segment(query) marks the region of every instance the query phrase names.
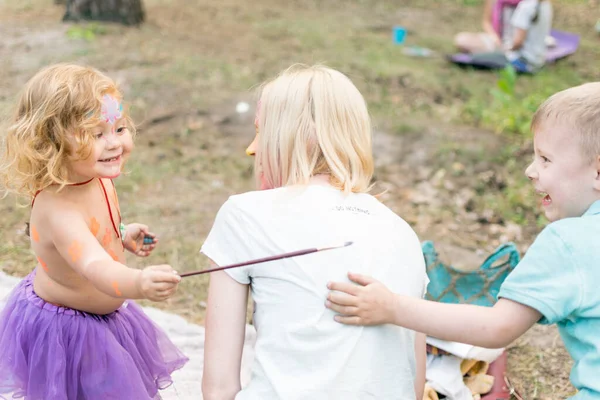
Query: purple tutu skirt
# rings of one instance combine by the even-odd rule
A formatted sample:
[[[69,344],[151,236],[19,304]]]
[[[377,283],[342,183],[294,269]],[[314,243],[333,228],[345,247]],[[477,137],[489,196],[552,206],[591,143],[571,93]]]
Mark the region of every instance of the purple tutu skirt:
[[[18,284],[8,298],[5,306],[0,315],[0,393],[12,393],[14,398],[24,397],[28,400],[94,400],[115,399],[140,400],[159,399],[158,390],[168,387],[172,382],[170,374],[184,365],[188,360],[134,302],[128,301],[116,311],[105,315],[92,314],[47,303],[35,294],[33,287],[34,271]]]

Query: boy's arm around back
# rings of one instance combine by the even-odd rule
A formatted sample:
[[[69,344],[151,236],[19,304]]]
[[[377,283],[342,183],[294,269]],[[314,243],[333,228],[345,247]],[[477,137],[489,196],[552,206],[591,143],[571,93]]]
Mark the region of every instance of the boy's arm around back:
[[[469,305],[439,303],[392,293],[383,284],[369,277],[350,273],[349,278],[358,284],[334,282],[327,286],[333,291],[329,294],[327,306],[341,314],[335,318],[339,322],[352,325],[374,325],[391,323],[444,340],[466,343],[487,348],[499,348],[504,347],[523,334],[540,319],[541,314],[534,309],[511,300],[501,299],[492,307],[485,307]]]
[[[573,248],[579,235],[584,235],[578,219],[571,218],[552,223],[540,233],[519,264],[502,285],[499,295],[500,300],[492,308],[467,305],[443,304],[394,295],[385,286],[371,278],[350,273],[350,279],[359,284],[343,283],[330,283],[329,307],[343,315],[337,317],[341,323],[371,325],[385,323],[394,323],[439,338],[491,348],[505,346],[522,334],[536,322],[555,323],[576,314],[584,301],[585,283],[581,270],[584,266]]]
[[[541,315],[537,310],[511,300],[501,299],[491,308],[472,305],[448,304],[406,297],[400,298],[395,299],[398,305],[392,319],[392,323],[425,333],[430,336],[445,340],[459,342],[487,348],[500,348],[505,347],[522,335],[540,319]]]

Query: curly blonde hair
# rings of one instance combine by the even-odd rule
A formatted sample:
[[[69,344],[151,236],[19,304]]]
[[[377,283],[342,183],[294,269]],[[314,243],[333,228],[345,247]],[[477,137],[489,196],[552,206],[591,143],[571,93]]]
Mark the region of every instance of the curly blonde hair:
[[[44,68],[28,81],[17,103],[15,113],[4,139],[0,153],[0,183],[4,188],[4,196],[10,192],[32,198],[39,191],[55,183],[61,187],[69,184],[68,169],[70,157],[87,158],[91,153],[94,140],[92,129],[100,123],[102,98],[106,93],[121,101],[122,95],[114,81],[94,68],[70,64],[58,64]],[[124,117],[132,132],[136,132],[128,115],[124,113]]]

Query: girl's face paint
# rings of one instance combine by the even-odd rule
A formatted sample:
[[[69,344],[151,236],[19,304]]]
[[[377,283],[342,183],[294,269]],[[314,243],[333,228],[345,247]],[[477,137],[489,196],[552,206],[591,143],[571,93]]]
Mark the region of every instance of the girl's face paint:
[[[90,223],[90,230],[93,235],[96,236],[98,233],[100,226],[96,218],[94,217],[92,217]]]
[[[258,144],[258,133],[259,135],[258,125],[255,125],[255,128],[256,132],[254,140],[251,143],[247,148],[246,150],[246,154],[249,156],[255,156],[256,154],[256,148]]]
[[[39,234],[35,226],[31,225],[31,230],[30,228],[31,236],[32,240],[35,242],[39,242]]]
[[[260,99],[257,104],[257,106],[255,118],[254,122],[255,128],[255,137],[253,141],[251,143],[246,150],[246,154],[249,156],[255,156],[256,152],[256,148],[258,144],[259,124],[259,113],[261,104]]]
[[[68,252],[71,257],[72,262],[77,262],[81,256],[82,254],[82,246],[80,242],[76,240],[74,240],[68,250]]]
[[[249,156],[255,156],[259,138],[259,119],[261,104],[260,99],[257,104],[256,113],[254,122],[255,128],[255,137],[251,143],[246,150],[246,154]],[[271,188],[265,181],[262,172],[260,175],[260,183],[259,190],[266,190]]]
[[[266,190],[271,189],[270,185],[268,185],[268,184],[264,178],[264,176],[261,172],[260,179],[260,185],[259,190]]]
[[[116,99],[112,96],[105,94],[102,98],[101,115],[101,119],[109,124],[114,125],[116,121],[123,117],[123,107],[121,103]]]
[[[98,177],[112,179],[119,176],[125,159],[131,151],[133,144],[130,131],[127,126],[127,122],[124,117],[122,104],[115,98],[109,95],[104,95],[101,100],[100,123],[89,132],[95,137],[91,154],[85,159],[78,159],[74,154],[70,168],[70,181],[79,182]]]

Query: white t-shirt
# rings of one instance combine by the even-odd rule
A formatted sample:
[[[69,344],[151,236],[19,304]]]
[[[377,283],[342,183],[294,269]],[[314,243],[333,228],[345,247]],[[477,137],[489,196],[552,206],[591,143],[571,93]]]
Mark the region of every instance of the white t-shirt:
[[[325,307],[328,281],[347,281],[347,271],[369,274],[382,282],[394,292],[421,298],[428,280],[419,240],[409,225],[371,195],[363,194],[346,195],[329,185],[311,184],[307,186],[293,186],[232,196],[220,209],[212,229],[201,251],[219,266],[307,248],[320,248],[352,240],[352,246],[225,271],[241,284],[250,284],[256,306],[254,318],[257,334],[251,382],[237,395],[236,399],[284,400],[305,399],[414,399],[415,358],[414,353],[414,332],[392,325],[369,327],[346,326],[333,321],[335,313]]]
[[[550,35],[553,15],[552,5],[550,1],[528,0],[523,0],[515,8],[505,7],[503,15],[503,40],[505,45],[512,45],[513,41],[515,28],[526,30],[527,32],[526,38],[521,48],[515,51],[509,52],[508,57],[511,61],[522,57],[532,66],[536,68],[542,67],[545,63],[547,50],[546,37]],[[537,20],[535,17],[537,12]]]

